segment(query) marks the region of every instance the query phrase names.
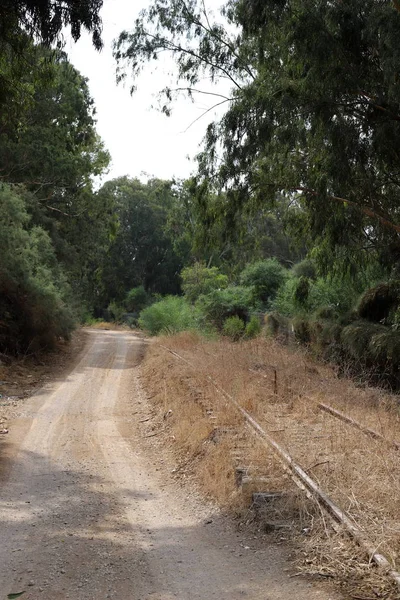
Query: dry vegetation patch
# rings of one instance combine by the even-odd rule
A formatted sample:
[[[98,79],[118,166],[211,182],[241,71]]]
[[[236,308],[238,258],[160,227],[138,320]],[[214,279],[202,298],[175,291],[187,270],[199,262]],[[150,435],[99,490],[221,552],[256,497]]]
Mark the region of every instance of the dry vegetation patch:
[[[335,530],[316,504],[298,491],[272,452],[267,450],[250,432],[239,413],[214,387],[207,375],[256,418],[261,425],[351,517],[383,554],[400,570],[400,452],[390,443],[400,439],[398,397],[338,376],[332,368],[312,362],[301,349],[287,349],[267,337],[245,342],[207,341],[194,334],[185,333],[177,336],[157,339],[150,347],[142,369],[145,386],[162,420],[162,426],[179,460],[178,469],[195,476],[204,490],[223,506],[235,509],[246,523],[254,518],[254,511],[249,511],[253,491],[284,493],[278,501],[257,507],[258,527],[273,531],[279,540],[295,539],[302,568],[319,576],[339,578],[357,598],[354,589],[362,589],[364,597],[398,597],[398,591],[372,567],[368,560],[340,530]],[[330,405],[384,436],[385,441],[375,439],[318,408],[320,401]],[[243,470],[245,485],[238,488],[235,482],[238,468]],[[177,352],[191,364],[180,361],[162,346]]]

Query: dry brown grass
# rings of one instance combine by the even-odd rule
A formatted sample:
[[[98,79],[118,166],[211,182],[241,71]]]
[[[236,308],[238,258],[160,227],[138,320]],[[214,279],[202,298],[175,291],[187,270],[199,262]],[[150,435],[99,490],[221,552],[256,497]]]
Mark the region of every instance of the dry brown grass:
[[[285,348],[267,337],[235,344],[224,340],[209,342],[194,334],[185,333],[159,341],[190,361],[193,367],[179,361],[156,342],[151,345],[143,369],[146,385],[159,409],[164,412],[177,452],[196,475],[204,490],[224,505],[246,513],[250,494],[242,493],[236,489],[234,473],[236,467],[243,466],[256,478],[262,476],[264,483],[255,483],[255,489],[286,492],[285,500],[279,507],[283,519],[295,525],[304,542],[300,545],[312,572],[325,576],[335,575],[345,579],[344,573],[354,581],[366,581],[374,574],[368,589],[375,587],[381,591],[376,596],[394,597],[392,587],[376,577],[368,561],[341,533],[335,533],[317,506],[298,494],[276,458],[259,443],[244,425],[243,419],[206,378],[207,374],[258,420],[261,424],[350,516],[373,542],[378,550],[386,555],[396,568],[400,567],[400,452],[390,445],[391,440],[400,441],[399,401],[397,397],[338,376],[332,368],[312,362],[302,350]],[[388,443],[373,439],[356,429],[319,409],[318,401],[328,404],[384,435]],[[264,520],[276,519],[276,506],[267,510]]]

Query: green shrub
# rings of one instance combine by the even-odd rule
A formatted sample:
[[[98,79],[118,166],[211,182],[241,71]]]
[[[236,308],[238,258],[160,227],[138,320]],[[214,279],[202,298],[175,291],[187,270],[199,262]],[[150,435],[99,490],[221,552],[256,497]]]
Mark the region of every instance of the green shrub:
[[[289,272],[274,258],[271,259],[260,261],[247,265],[240,275],[240,281],[241,285],[248,287],[252,289],[252,300],[255,305],[260,304],[267,307],[275,297],[279,288],[283,285],[287,278]]]
[[[132,312],[138,313],[148,304],[149,300],[149,296],[145,290],[143,284],[130,290],[127,294],[124,301],[124,305],[127,312]]]
[[[253,315],[248,323],[247,323],[245,331],[245,336],[249,339],[251,339],[259,335],[262,329],[259,318],[257,316]]]
[[[215,290],[208,294],[200,296],[196,305],[204,317],[205,321],[220,330],[222,329],[224,322],[228,317],[237,316],[245,323],[248,319],[249,314],[252,305],[251,292],[249,288],[238,286],[231,286],[222,290]]]
[[[292,275],[297,278],[305,277],[312,280],[316,280],[317,274],[316,267],[314,263],[311,259],[304,259],[304,260],[294,265],[291,270]]]
[[[338,319],[339,315],[337,311],[334,307],[330,306],[322,306],[318,308],[317,309],[313,314],[313,318],[317,320],[323,320],[334,321]]]
[[[182,283],[182,289],[187,299],[188,300],[193,303],[202,295],[206,295],[215,290],[218,290],[226,288],[228,284],[228,277],[220,273],[219,269],[216,267],[207,268],[203,263],[197,262],[191,267],[184,268],[181,273]]]
[[[381,323],[387,320],[390,316],[400,305],[400,282],[398,280],[380,284],[367,290],[360,299],[358,309],[359,316],[372,322]]]
[[[242,338],[245,330],[245,322],[236,315],[234,316],[228,317],[225,321],[223,325],[223,334],[228,337],[233,341],[237,341]]]
[[[341,335],[341,342],[344,350],[349,356],[358,361],[365,362],[370,358],[369,349],[370,342],[373,336],[386,332],[388,330],[384,326],[372,323],[365,320],[358,320],[343,328]]]
[[[125,311],[124,307],[120,305],[114,301],[111,301],[107,308],[107,311],[114,322],[119,323],[122,321],[122,318]]]
[[[338,314],[344,314],[350,310],[357,300],[358,293],[355,289],[348,281],[344,281],[337,279],[330,279],[319,278],[315,281],[308,279],[290,277],[283,286],[279,289],[276,297],[273,303],[273,310],[287,316],[303,315],[313,313],[321,307],[333,309]]]
[[[163,333],[169,334],[191,329],[195,329],[199,327],[200,321],[199,314],[184,298],[175,296],[167,296],[161,300],[142,310],[138,322],[140,327],[148,332],[152,335]]]
[[[311,339],[311,330],[309,321],[300,317],[294,317],[292,324],[294,333],[296,340],[304,344],[310,343]]]

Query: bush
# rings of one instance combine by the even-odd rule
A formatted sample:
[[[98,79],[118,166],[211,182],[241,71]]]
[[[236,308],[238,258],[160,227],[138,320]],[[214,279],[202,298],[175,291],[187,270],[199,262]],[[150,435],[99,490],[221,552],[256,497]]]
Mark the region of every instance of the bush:
[[[139,313],[147,305],[149,301],[149,297],[142,284],[141,285],[130,290],[127,294],[124,301],[124,305],[127,312],[132,313]]]
[[[245,336],[249,339],[251,339],[259,335],[261,331],[261,326],[259,318],[257,316],[253,315],[248,323],[247,323],[245,331]]]
[[[315,312],[313,316],[314,319],[319,320],[323,320],[334,321],[338,319],[339,315],[337,311],[334,307],[330,306],[320,306]]]
[[[175,296],[168,296],[141,311],[138,322],[140,327],[153,335],[161,333],[171,334],[186,330],[198,328],[200,321],[198,313],[184,298]]]
[[[245,329],[245,325],[244,321],[235,315],[226,319],[223,325],[223,334],[228,337],[233,341],[238,341],[243,335]]]
[[[214,267],[208,268],[202,263],[198,262],[194,266],[184,268],[181,273],[182,283],[182,289],[187,299],[193,303],[202,295],[206,295],[215,290],[220,290],[226,288],[228,284],[228,279],[226,275],[221,274],[218,268]]]
[[[114,301],[111,301],[107,308],[107,311],[110,316],[110,317],[114,322],[119,323],[123,320],[123,315],[125,312],[125,308]]]
[[[312,280],[316,280],[317,274],[316,267],[314,263],[311,259],[304,259],[304,260],[294,265],[291,270],[291,274],[296,278],[305,277]]]
[[[369,357],[369,345],[373,336],[383,333],[387,330],[384,326],[371,323],[365,320],[358,320],[343,328],[341,335],[341,341],[343,348],[348,355],[354,359],[361,362],[367,362]]]
[[[252,289],[252,300],[255,305],[260,304],[266,307],[275,297],[278,290],[286,281],[288,272],[275,258],[260,261],[247,265],[240,275],[240,283],[244,286],[248,287]]]
[[[222,290],[215,290],[209,294],[201,296],[196,304],[198,308],[203,315],[207,323],[216,327],[221,330],[226,319],[233,316],[239,317],[243,322],[247,322],[249,317],[249,312],[252,305],[251,290],[247,288],[239,286],[231,286]]]
[[[377,323],[383,322],[387,320],[392,312],[396,311],[400,304],[400,281],[387,282],[389,283],[381,283],[365,292],[360,299],[358,309],[359,316],[372,322]]]
[[[347,281],[336,279],[330,279],[319,278],[315,281],[308,279],[290,277],[286,282],[279,290],[273,304],[273,309],[278,312],[287,316],[304,315],[312,313],[322,307],[333,309],[338,314],[344,314],[350,310],[357,300],[358,293],[352,285]]]
[[[311,331],[310,322],[306,319],[301,318],[297,317],[293,320],[292,324],[295,337],[300,343],[306,344],[310,343],[311,339]]]

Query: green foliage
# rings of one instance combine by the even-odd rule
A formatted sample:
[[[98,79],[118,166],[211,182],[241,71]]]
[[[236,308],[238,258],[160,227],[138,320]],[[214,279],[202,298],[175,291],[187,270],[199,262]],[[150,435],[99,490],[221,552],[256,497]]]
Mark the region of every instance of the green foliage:
[[[243,337],[245,330],[245,324],[243,320],[236,315],[227,318],[224,322],[223,327],[223,334],[228,337],[233,341],[238,341]]]
[[[305,318],[302,318],[298,316],[292,320],[293,331],[296,339],[303,344],[308,344],[311,340],[311,330],[309,321]]]
[[[117,224],[115,233],[101,268],[101,280],[102,288],[99,300],[103,306],[111,300],[123,303],[127,291],[133,287],[143,286],[148,294],[175,294],[180,292],[179,273],[183,266],[180,256],[175,252],[172,235],[167,226],[170,211],[175,208],[176,200],[171,182],[153,179],[145,183],[126,177],[122,177],[105,183],[98,194],[103,203],[112,207],[113,217]]]
[[[260,321],[258,317],[254,315],[253,315],[250,320],[247,324],[245,330],[245,334],[246,338],[251,339],[258,336],[260,334],[262,329]]]
[[[311,259],[307,258],[294,265],[291,270],[291,273],[294,277],[299,278],[304,277],[313,280],[315,280],[317,276],[317,272],[316,267],[314,263]]]
[[[237,316],[244,322],[248,321],[248,317],[252,304],[251,289],[240,286],[230,286],[222,290],[215,290],[208,294],[200,296],[196,304],[196,306],[204,316],[207,322],[221,330],[226,319],[232,316]]]
[[[141,311],[139,322],[139,326],[151,335],[156,335],[162,333],[171,334],[186,330],[198,328],[199,322],[199,316],[197,312],[184,298],[176,296],[168,296]]]
[[[274,309],[283,315],[290,316],[314,313],[317,309],[322,307],[331,308],[340,314],[344,314],[351,309],[358,297],[358,292],[349,280],[329,278],[322,278],[312,281],[303,277],[299,279],[291,277],[286,282],[279,290],[273,305]]]
[[[276,259],[272,258],[264,261],[260,261],[247,265],[241,274],[240,281],[242,285],[252,288],[252,293],[253,301],[256,305],[258,303],[264,306],[268,306],[275,297],[279,288],[281,287],[287,278],[287,271]]]
[[[188,301],[193,303],[202,295],[206,295],[215,290],[218,290],[226,288],[228,284],[228,277],[220,273],[219,269],[216,267],[206,267],[203,263],[197,262],[193,266],[184,268],[181,273],[182,283],[182,289]]]
[[[364,319],[377,323],[382,323],[387,321],[393,311],[396,311],[400,304],[400,281],[395,280],[385,283],[381,283],[374,287],[367,290],[360,299],[358,307],[359,316]]]
[[[109,205],[93,191],[92,177],[102,174],[110,159],[96,132],[93,101],[89,93],[87,82],[68,61],[64,53],[33,44],[27,32],[21,32],[16,21],[11,29],[1,29],[0,52],[0,139],[1,223],[5,241],[8,237],[7,249],[0,258],[0,303],[2,311],[2,347],[16,353],[52,345],[57,337],[68,337],[75,317],[91,311],[100,289],[100,266],[107,252],[110,233],[114,224]],[[0,29],[11,9],[32,11],[30,25],[37,28],[38,37],[43,32],[34,0],[27,6],[25,2],[14,2],[0,12]],[[80,10],[71,16],[77,25],[90,3],[83,2]],[[71,6],[66,2],[63,7],[66,24]],[[53,22],[53,34],[57,36],[62,22]],[[53,6],[53,15],[59,10],[56,2]],[[51,16],[42,14],[43,22]],[[4,37],[5,30],[10,37]]]
[[[63,28],[70,28],[72,38],[76,41],[80,38],[82,28],[92,33],[93,44],[97,50],[102,47],[101,34],[102,24],[99,12],[103,4],[103,0],[80,0],[78,5],[74,0],[3,0],[0,14],[0,30],[3,38],[9,40],[20,30],[27,32],[33,39],[39,39],[45,44],[49,46],[56,42],[60,44],[63,40]]]
[[[114,49],[121,79],[129,68],[136,80],[143,66],[169,51],[177,65],[178,76],[177,95],[185,89],[191,98],[198,93],[199,83],[205,78],[230,80],[233,90],[218,101],[225,103],[227,110],[219,121],[208,126],[204,150],[199,157],[198,187],[204,191],[203,215],[230,222],[240,220],[244,208],[252,212],[272,206],[282,197],[294,206],[294,230],[306,243],[312,240],[319,265],[330,273],[334,263],[344,265],[354,273],[376,256],[390,267],[396,267],[400,253],[398,213],[400,181],[398,165],[398,149],[400,145],[400,80],[397,76],[400,63],[400,12],[394,0],[351,0],[344,2],[315,2],[271,0],[252,2],[245,0],[230,0],[215,19],[200,0],[184,3],[174,0],[153,0],[136,21],[134,31],[122,33]],[[164,89],[166,101],[164,111],[169,114],[175,93],[169,87]],[[223,189],[224,200],[216,207],[212,197]]]
[[[89,93],[87,82],[68,61],[63,53],[27,43],[24,54],[29,62],[25,66],[18,85],[24,85],[23,97],[26,101],[11,98],[8,104],[14,112],[0,111],[0,171],[2,180],[14,184],[22,184],[31,194],[26,197],[26,208],[34,224],[48,231],[58,259],[73,288],[74,303],[82,303],[90,308],[99,294],[99,268],[108,248],[110,231],[114,225],[109,205],[93,191],[92,176],[101,174],[108,164],[109,157],[96,133],[93,101]],[[2,58],[0,46],[0,66]]]
[[[39,348],[52,346],[58,337],[68,338],[74,326],[73,316],[68,304],[70,300],[70,290],[56,257],[49,235],[41,227],[31,226],[29,216],[26,209],[26,191],[22,188],[14,188],[0,183],[0,351],[15,354],[29,350],[33,351]]]
[[[145,290],[143,285],[133,288],[127,293],[124,302],[124,306],[128,312],[139,312],[148,304],[149,300],[149,296]]]
[[[110,316],[111,320],[112,320],[117,323],[118,323],[122,322],[122,317],[125,311],[124,307],[114,301],[111,301],[107,308],[107,312]]]
[[[287,333],[289,329],[289,321],[286,317],[281,314],[277,312],[273,312],[266,314],[264,320],[266,328],[266,334],[275,337],[277,337]]]

